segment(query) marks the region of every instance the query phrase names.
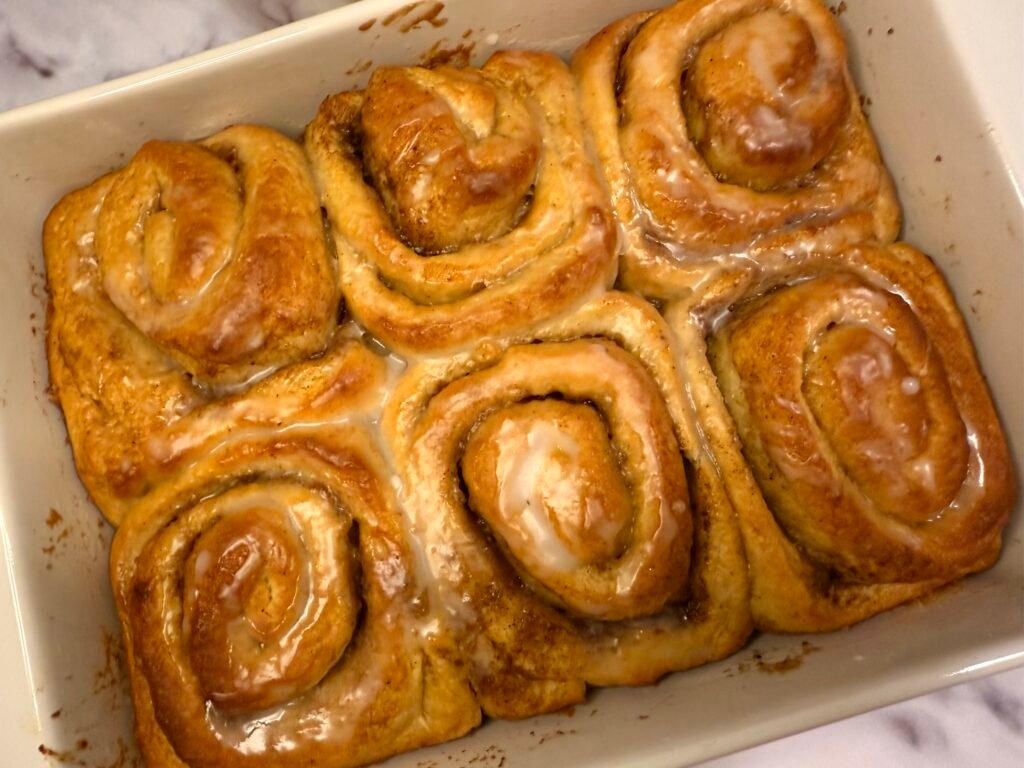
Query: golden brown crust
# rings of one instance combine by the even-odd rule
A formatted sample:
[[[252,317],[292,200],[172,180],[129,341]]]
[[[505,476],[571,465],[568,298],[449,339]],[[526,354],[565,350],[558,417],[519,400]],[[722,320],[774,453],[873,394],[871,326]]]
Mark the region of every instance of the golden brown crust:
[[[147,491],[148,440],[219,393],[324,350],[336,323],[338,294],[313,188],[304,157],[295,143],[265,128],[238,125],[195,145],[150,141],[126,167],[66,196],[48,216],[42,235],[51,297],[47,345],[53,391],[63,410],[81,478],[108,519],[118,522],[130,500]]]
[[[365,166],[400,237],[425,253],[439,253],[502,236],[517,224],[537,174],[543,139],[526,102],[487,71],[462,70],[444,67],[435,70],[391,67],[375,71],[367,87],[360,116]],[[456,118],[439,103],[439,97],[455,111]]]
[[[567,309],[615,279],[615,226],[604,189],[586,151],[573,81],[564,64],[549,54],[502,51],[479,70],[384,70],[372,79],[368,91],[341,93],[327,99],[306,131],[306,143],[330,218],[339,255],[341,287],[353,315],[388,346],[412,354],[457,348],[487,336],[516,332]],[[395,219],[388,213],[404,206],[406,212]]]
[[[717,271],[748,270],[814,251],[834,252],[863,241],[891,242],[899,230],[899,212],[893,189],[863,115],[846,64],[846,47],[833,17],[819,0],[690,0],[654,13],[634,14],[608,26],[575,54],[573,66],[579,82],[585,122],[592,136],[624,233],[621,280],[625,286],[648,296],[669,299],[687,294]]]
[[[749,632],[747,577],[736,523],[709,456],[701,450],[696,426],[677,373],[665,324],[649,304],[625,294],[608,293],[560,320],[543,324],[535,331],[442,360],[420,362],[404,375],[385,410],[383,426],[403,482],[403,501],[415,535],[424,548],[443,604],[449,607],[462,640],[473,685],[485,711],[499,717],[524,717],[580,701],[586,685],[638,684],[727,655],[743,644]],[[610,464],[617,478],[599,478]]]
[[[752,611],[759,628],[781,631],[824,631],[846,626],[992,564],[998,556],[1003,531],[1016,490],[1007,446],[964,324],[944,279],[928,258],[905,244],[881,248],[867,246],[810,262],[754,283],[722,280],[691,301],[675,303],[667,315],[688,354],[684,364],[708,440],[740,519],[753,580]]]
[[[140,465],[144,462],[143,445],[148,435],[163,428],[168,420],[201,404],[202,393],[173,361],[163,354],[109,302],[102,290],[93,247],[97,212],[115,177],[107,175],[85,189],[68,194],[51,212],[45,225],[43,241],[51,299],[47,340],[47,349],[52,392],[63,410],[80,478],[107,519],[117,524],[125,512],[124,499],[140,495],[146,488]]]
[[[443,626],[431,620],[431,598],[416,573],[415,560],[392,495],[387,469],[361,423],[367,418],[358,397],[336,397],[331,423],[315,428],[300,420],[256,427],[238,419],[228,432],[190,446],[176,462],[176,470],[133,509],[117,532],[111,556],[111,575],[127,643],[139,744],[148,763],[155,766],[356,766],[463,734],[479,723],[480,711],[453,658],[452,641]]]
[[[102,285],[113,304],[193,376],[216,385],[238,384],[251,378],[255,371],[300,360],[323,349],[335,325],[337,296],[332,284],[334,273],[307,164],[297,144],[268,128],[236,125],[196,144],[152,141],[143,146],[128,165],[117,174],[99,212],[95,244]]]

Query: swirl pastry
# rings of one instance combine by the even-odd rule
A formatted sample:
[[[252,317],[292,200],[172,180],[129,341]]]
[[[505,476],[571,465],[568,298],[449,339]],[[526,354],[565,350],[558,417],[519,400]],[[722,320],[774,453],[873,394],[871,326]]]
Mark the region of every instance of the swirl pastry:
[[[857,92],[847,69],[845,44],[835,20],[820,0],[685,0],[659,12],[634,14],[610,25],[577,52],[574,61],[585,116],[625,234],[621,280],[626,287],[659,299],[687,294],[718,269],[745,270],[786,257],[816,251],[834,252],[865,241],[892,242],[899,230],[899,210],[892,187],[859,104]]]
[[[752,610],[759,628],[787,631],[820,631],[846,626],[996,562],[1015,487],[1007,446],[964,324],[946,284],[930,260],[906,244],[885,248],[863,247],[804,266],[754,287],[721,280],[695,301],[675,304],[668,313],[685,349],[700,350],[706,333],[708,357],[691,356],[687,370],[707,435],[740,518],[753,581]]]
[[[661,317],[640,298],[609,292],[564,318],[541,325],[536,331],[502,342],[489,342],[453,358],[420,362],[404,375],[385,410],[383,425],[404,485],[403,500],[414,536],[425,552],[441,602],[462,642],[472,684],[486,713],[501,717],[522,717],[553,710],[581,700],[587,685],[637,684],[732,653],[750,632],[746,566],[732,512],[709,457],[701,450]]]
[[[380,67],[362,90],[328,96],[298,143],[263,126],[235,126],[196,143],[149,141],[124,167],[63,198],[47,219],[43,236],[50,291],[47,343],[53,393],[63,409],[80,478],[116,531],[109,568],[127,650],[138,741],[147,764],[172,768],[351,768],[463,735],[487,717],[527,718],[583,701],[588,686],[639,685],[734,653],[756,629],[801,632],[842,628],[993,564],[1017,488],[1005,440],[956,303],[930,259],[895,241],[901,213],[859,103],[838,25],[819,0],[685,0],[611,24],[575,54],[573,69],[546,52],[501,51],[479,68]]]
[[[355,318],[385,344],[403,353],[434,352],[463,346],[486,335],[516,332],[581,303],[587,295],[610,284],[615,275],[615,226],[605,192],[587,155],[573,81],[566,67],[550,54],[504,51],[493,56],[482,69],[381,68],[374,73],[365,91],[341,93],[327,99],[306,131],[306,147],[321,186],[339,256],[341,289]]]
[[[258,126],[237,126],[195,144],[154,141],[147,143],[125,168],[65,197],[49,216],[43,233],[51,298],[48,349],[52,388],[64,410],[80,477],[104,513],[116,523],[124,513],[124,501],[145,491],[145,440],[218,394],[324,350],[336,325],[338,299],[333,259],[328,249],[308,167],[300,148],[284,136]]]
[[[368,406],[385,375],[383,361],[354,340],[343,343],[343,353],[357,358],[341,370],[363,369],[362,384],[343,380],[317,395],[315,405],[326,426],[310,425],[307,412],[272,427],[254,425],[242,419],[211,435],[208,417],[198,413],[180,422],[175,470],[134,507],[117,532],[111,558],[111,573],[128,652],[139,745],[149,765],[223,768],[249,766],[353,766],[461,735],[479,723],[480,711],[462,674],[452,662],[452,643],[441,625],[430,622],[432,599],[415,572],[413,552],[402,528],[387,469],[367,431]],[[230,409],[236,415],[262,411],[261,396],[250,401],[240,397]]]

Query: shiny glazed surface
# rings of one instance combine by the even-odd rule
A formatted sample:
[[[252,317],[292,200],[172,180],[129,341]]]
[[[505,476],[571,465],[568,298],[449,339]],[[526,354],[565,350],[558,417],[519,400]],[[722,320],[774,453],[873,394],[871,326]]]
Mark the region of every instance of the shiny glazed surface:
[[[832,14],[819,0],[693,0],[653,13],[634,14],[606,27],[573,56],[584,113],[624,234],[620,281],[630,289],[657,299],[684,298],[715,274],[773,267],[811,252],[835,252],[864,241],[892,242],[899,232],[900,214],[895,193],[858,102],[857,90],[847,70],[845,42]]]
[[[578,304],[589,297],[582,295],[570,310],[555,312],[556,318],[527,330],[482,343],[472,353],[456,353],[444,366],[469,354],[478,361],[491,360],[504,345],[517,340],[543,351],[518,351],[514,346],[504,350],[493,366],[502,372],[528,368],[526,379],[507,378],[528,398],[540,398],[519,403],[517,399],[488,405],[487,412],[467,411],[479,420],[471,429],[462,458],[451,453],[452,467],[457,465],[468,490],[468,509],[495,538],[487,557],[495,559],[495,565],[484,565],[480,555],[427,550],[426,567],[418,560],[417,577],[430,584],[427,594],[440,595],[424,634],[432,638],[453,626],[472,639],[470,660],[460,659],[444,682],[456,690],[467,690],[467,682],[486,713],[512,717],[535,711],[546,711],[580,699],[584,682],[607,684],[648,681],[672,669],[680,669],[729,652],[742,642],[749,628],[746,605],[746,579],[737,575],[742,566],[735,526],[729,523],[731,504],[721,488],[721,479],[714,467],[715,460],[698,426],[692,425],[692,403],[678,410],[671,405],[674,396],[665,391],[679,385],[681,373],[658,363],[663,358],[686,360],[667,330],[658,328],[657,314],[641,303],[632,310],[612,293]],[[282,684],[240,683],[251,676],[266,680],[260,653],[242,653],[244,673],[232,668],[217,652],[217,645],[245,646],[249,631],[261,638],[280,636],[275,633],[294,619],[301,628],[309,612],[295,608],[304,600],[330,604],[339,616],[351,615],[352,594],[343,588],[331,597],[313,599],[313,578],[299,579],[295,570],[296,528],[302,529],[302,513],[298,522],[283,523],[276,517],[283,508],[300,510],[317,504],[316,499],[304,496],[304,490],[268,481],[269,498],[261,495],[258,504],[242,504],[244,525],[216,522],[210,532],[201,534],[195,558],[186,563],[182,645],[189,649],[184,666],[190,666],[200,681],[200,698],[204,697],[229,716],[228,720],[208,719],[204,729],[224,734],[231,715],[262,707],[273,708],[292,696],[307,700],[339,657],[337,648],[345,646],[348,620],[338,620],[341,637],[325,641],[330,650],[313,654],[294,668],[291,661],[275,660],[273,673],[288,681]],[[347,360],[325,373],[319,359],[274,371],[274,365],[260,374],[269,378],[232,395],[233,384],[199,378],[197,400],[200,407],[183,406],[187,418],[170,417],[172,438],[156,440],[143,450],[142,468],[133,474],[143,478],[140,493],[149,493],[150,489],[196,472],[196,456],[231,442],[238,418],[247,430],[254,425],[271,433],[311,427],[304,417],[319,413],[327,391],[334,391],[333,378],[350,367]],[[429,397],[433,398],[423,418],[433,422],[436,415],[441,425],[422,428],[431,436],[428,447],[417,447],[406,462],[404,435],[411,432],[411,410],[392,417],[394,405],[386,406],[382,437],[370,437],[374,450],[381,450],[386,472],[396,472],[399,478],[418,469],[403,469],[436,460],[433,450],[442,446],[444,427],[458,416],[454,404],[477,390],[476,368],[457,372],[457,365],[430,385],[447,387]],[[162,744],[161,738],[175,738],[191,763],[204,764],[202,760],[245,760],[259,765],[262,758],[256,753],[272,744],[271,751],[304,754],[300,743],[280,735],[270,723],[281,721],[278,715],[260,717],[257,731],[271,738],[254,748],[251,740],[236,741],[230,757],[209,758],[200,745],[205,741],[179,735],[192,727],[191,722],[176,734],[173,715],[159,713],[175,704],[160,691],[148,693],[161,708],[154,713],[153,744]],[[625,348],[619,375],[602,383],[616,394],[626,398],[631,388],[651,387],[641,381],[646,374],[663,389],[652,401],[664,400],[664,408],[654,404],[640,416],[634,407],[631,418],[615,419],[614,410],[602,409],[600,374],[619,353],[615,348]],[[448,490],[441,488],[434,501],[405,483],[398,488],[397,498],[410,529],[402,533],[414,543],[431,540],[431,534],[417,524],[418,510],[436,510],[424,513],[427,519],[456,519],[467,512],[454,508],[436,513],[437,498],[443,499]],[[460,580],[458,562],[468,556],[475,567],[492,568],[508,577],[504,583],[509,595],[496,600],[493,593],[475,594],[476,587]],[[400,749],[444,737],[473,725],[472,705],[422,732],[412,732],[407,741],[395,740]],[[228,488],[224,504],[209,504],[203,498],[187,518],[197,525],[220,515],[235,517],[236,493]],[[366,388],[366,403],[358,406],[368,414],[358,419],[371,435],[376,435],[380,418],[378,410],[391,385]],[[227,563],[219,573],[229,584],[212,599],[204,599],[201,585],[210,572],[200,566],[200,553]],[[616,464],[621,471],[621,483],[613,479],[595,494],[566,481],[579,471],[606,474]],[[192,640],[192,615],[197,611],[214,616],[209,629],[212,649],[205,643],[200,651]],[[512,206],[495,205],[495,221],[475,222],[470,229],[492,235],[505,230]],[[639,439],[614,428],[614,424],[633,423],[649,416],[656,438]],[[502,622],[522,606],[542,619],[537,624],[517,626]],[[331,361],[333,350],[346,348],[339,339],[362,335],[357,328],[346,324],[337,334],[322,360]],[[384,190],[389,185],[386,153],[383,160],[370,162],[370,174]],[[551,653],[550,637],[530,637],[551,616],[552,633],[565,640],[555,647],[568,653]],[[160,651],[150,650],[142,640],[138,669],[159,668]],[[318,430],[335,423],[349,432],[351,417],[334,414],[323,421],[312,420]],[[520,147],[494,152],[503,160],[529,155],[529,139]],[[645,585],[637,576],[657,573],[657,568],[667,568],[668,578],[663,583]],[[414,365],[402,382],[413,382],[432,366],[430,359]],[[646,342],[628,338],[627,326],[632,322],[651,332]],[[636,480],[642,470],[651,473],[663,483],[652,491]],[[687,483],[679,458],[701,478],[698,466],[707,468],[702,481]],[[607,624],[589,625],[588,620],[613,621],[640,617],[648,620],[624,625],[623,629]],[[271,577],[250,587],[248,569],[262,567]],[[158,554],[159,546],[133,553],[129,557],[150,562]],[[610,340],[603,359],[591,339],[608,334]],[[451,550],[452,540],[461,542],[453,527],[437,540]],[[626,577],[613,573],[607,566],[609,561],[625,561]],[[600,459],[602,444],[598,436],[607,421],[609,448]],[[422,241],[421,256],[450,246]],[[369,337],[362,353],[350,353],[356,358],[369,360],[368,349],[380,346]],[[282,397],[293,402],[280,414],[269,403]],[[660,557],[632,571],[631,562],[639,556]],[[152,578],[142,569],[128,578],[144,585]],[[335,587],[348,581],[337,568],[328,580]],[[129,598],[127,611],[139,610],[139,626],[147,626],[142,604],[133,607]],[[452,469],[443,467],[429,479],[451,477]],[[535,499],[544,510],[527,515],[522,507],[534,505]],[[576,327],[581,336],[562,336],[565,327]],[[575,648],[584,648],[583,663],[571,657]],[[217,626],[224,614],[234,617],[225,629]],[[255,604],[263,617],[252,621],[250,604]],[[239,610],[249,628],[238,634]],[[529,679],[534,690],[524,695],[521,680]],[[645,522],[654,506],[659,507],[654,524]],[[583,626],[586,630],[582,643],[571,636]],[[307,388],[321,387],[321,393],[307,399]],[[409,225],[402,225],[405,237],[415,241]],[[392,372],[403,367],[403,361],[391,360]],[[613,317],[598,323],[595,316],[607,312]],[[444,213],[428,210],[427,222]],[[540,383],[546,374],[556,380],[555,384]],[[431,187],[442,179],[427,177],[426,184]],[[916,392],[903,393],[905,376],[900,378],[900,393],[909,396]],[[362,152],[372,156],[373,148],[364,143]],[[197,382],[189,378],[176,382],[196,386]],[[580,348],[560,345],[584,343],[586,353]],[[395,198],[407,192],[395,186]],[[526,489],[524,477],[536,478]],[[553,361],[546,369],[543,362],[549,355]],[[145,344],[137,346],[143,360]],[[380,366],[366,362],[367,371]],[[639,470],[631,463],[639,455]],[[146,731],[144,711],[140,731]],[[549,467],[546,473],[530,467]],[[383,371],[384,381],[394,375]],[[457,395],[450,395],[448,387],[454,387]],[[640,443],[639,453],[630,449]],[[470,535],[466,547],[474,546]],[[682,376],[684,392],[688,381]],[[642,362],[628,362],[635,356]],[[663,347],[667,352],[651,351]],[[373,759],[356,756],[354,760]]]
[[[328,97],[306,130],[305,140],[337,246],[342,290],[354,318],[390,347],[404,354],[433,354],[467,345],[484,336],[514,333],[545,317],[570,309],[587,296],[609,287],[615,276],[616,225],[596,168],[588,155],[573,79],[565,65],[551,54],[505,50],[494,55],[480,70],[383,68],[374,74],[365,92],[353,91]]]
[[[964,575],[990,566],[997,559],[1016,486],[1006,442],[962,321],[943,278],[927,258],[906,244],[883,248],[861,247],[743,284],[721,282],[692,303],[682,302],[669,312],[682,342],[708,353],[693,366],[694,392],[700,407],[730,419],[735,429],[722,430],[716,417],[707,433],[746,534],[753,586],[752,609],[757,626],[782,631],[821,631],[848,625]]]

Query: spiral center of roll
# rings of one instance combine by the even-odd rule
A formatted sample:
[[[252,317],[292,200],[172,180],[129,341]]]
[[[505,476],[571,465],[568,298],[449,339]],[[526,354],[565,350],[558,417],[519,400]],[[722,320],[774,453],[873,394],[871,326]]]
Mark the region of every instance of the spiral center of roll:
[[[198,506],[196,516],[218,515],[197,539],[184,565],[182,605],[182,640],[193,671],[205,696],[224,712],[260,710],[288,700],[318,682],[337,660],[353,634],[358,606],[352,581],[350,556],[343,548],[347,525],[332,512],[328,500],[302,489],[274,486],[270,495],[258,489],[242,489]]]
[[[471,243],[488,241],[509,232],[526,210],[530,190],[537,174],[542,139],[526,104],[519,96],[476,71],[442,67],[436,70],[383,68],[374,73],[367,88],[362,117],[364,159],[367,170],[399,235],[422,254],[446,252]]]
[[[737,20],[709,38],[698,51],[683,80],[682,103],[690,135],[711,170],[723,181],[763,191],[793,186],[831,152],[849,108],[849,95],[838,55],[821,49],[804,20],[793,14],[770,9]]]
[[[200,291],[228,260],[240,226],[242,209],[238,179],[231,166],[210,152],[192,145],[166,142],[150,142],[141,149],[135,162],[152,164],[152,169],[137,173],[150,176],[149,184],[140,186],[136,193],[139,197],[133,209],[142,214],[129,236],[142,237],[144,273],[137,278],[145,281],[158,301],[169,303],[185,301]],[[104,262],[105,270],[123,269],[123,265]]]
[[[889,514],[911,522],[925,520],[952,501],[966,474],[968,457],[966,438],[960,416],[950,410],[943,374],[937,383],[934,368],[941,364],[933,358],[920,370],[913,370],[888,340],[866,327],[850,324],[835,326],[823,334],[806,360],[805,393],[810,407],[842,465],[875,504]],[[940,428],[937,421],[952,431],[940,441],[934,440]]]
[[[632,513],[628,491],[611,448],[606,425],[592,407],[555,400],[538,400],[510,406],[490,415],[477,427],[466,447],[462,470],[470,493],[470,503],[489,524],[517,561],[540,582],[583,566],[607,562],[621,555],[630,531]]]
[[[298,145],[268,128],[235,125],[196,144],[148,141],[125,168],[117,173],[100,210],[96,236],[96,249],[104,290],[114,305],[141,331],[195,378],[218,389],[243,385],[254,376],[322,352],[335,326],[337,303],[336,279],[306,161]]]

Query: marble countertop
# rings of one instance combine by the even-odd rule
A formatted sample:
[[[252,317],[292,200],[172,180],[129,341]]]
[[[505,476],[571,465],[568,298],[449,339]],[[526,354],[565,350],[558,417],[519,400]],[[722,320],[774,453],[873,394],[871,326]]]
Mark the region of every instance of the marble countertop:
[[[343,4],[345,0],[37,0],[0,4],[0,111],[171,61]],[[952,688],[793,736],[707,763],[715,768],[822,765],[838,768],[867,765],[923,767],[983,765],[993,768],[1024,765],[1024,668]]]

